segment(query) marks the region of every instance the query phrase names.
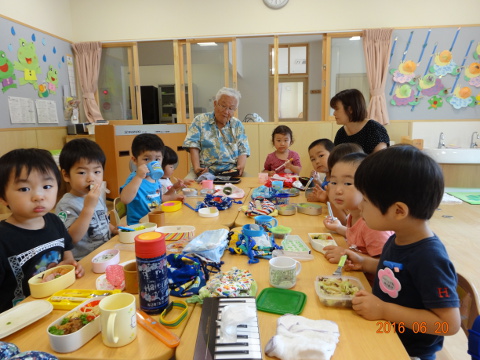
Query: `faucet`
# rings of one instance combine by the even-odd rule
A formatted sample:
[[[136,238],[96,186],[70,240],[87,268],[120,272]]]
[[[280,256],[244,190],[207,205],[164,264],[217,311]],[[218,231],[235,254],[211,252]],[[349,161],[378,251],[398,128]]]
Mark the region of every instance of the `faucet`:
[[[445,148],[445,141],[444,143],[445,137],[443,132],[441,132],[439,137],[438,148],[438,149]]]
[[[471,139],[471,143],[470,148],[477,148],[478,146],[476,142],[476,140],[480,139],[480,137],[479,133],[475,131],[475,132],[472,133]]]

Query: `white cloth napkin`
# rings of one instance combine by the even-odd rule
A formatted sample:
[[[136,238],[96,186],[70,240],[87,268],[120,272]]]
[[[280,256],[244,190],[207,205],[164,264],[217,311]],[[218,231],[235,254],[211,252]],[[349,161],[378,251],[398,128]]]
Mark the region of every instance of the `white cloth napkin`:
[[[334,352],[340,336],[338,326],[335,322],[327,320],[313,320],[300,316],[287,314],[279,318],[277,322],[277,334],[270,339],[265,348],[265,353],[269,356],[278,358],[282,360],[329,360]]]

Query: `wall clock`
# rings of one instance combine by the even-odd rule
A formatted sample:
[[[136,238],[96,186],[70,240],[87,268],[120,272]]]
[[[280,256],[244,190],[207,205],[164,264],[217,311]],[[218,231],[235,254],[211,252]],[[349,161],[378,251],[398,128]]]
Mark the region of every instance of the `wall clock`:
[[[289,0],[263,0],[264,4],[270,8],[275,9],[279,9],[283,7],[287,4]]]

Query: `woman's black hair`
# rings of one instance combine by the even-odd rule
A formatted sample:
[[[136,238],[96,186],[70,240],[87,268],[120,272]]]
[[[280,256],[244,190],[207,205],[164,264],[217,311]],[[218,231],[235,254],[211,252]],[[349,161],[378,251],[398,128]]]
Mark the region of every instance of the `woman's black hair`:
[[[338,102],[341,102],[351,122],[361,122],[367,118],[367,109],[365,99],[362,93],[357,89],[348,89],[341,91],[331,98],[330,103],[330,107],[334,109],[337,105]]]
[[[441,168],[432,158],[413,146],[401,144],[390,147],[371,154],[361,163],[356,172],[354,182],[358,190],[375,206],[384,214],[396,202],[402,202],[408,206],[410,216],[423,220],[429,220],[440,203],[444,192],[444,180]]]

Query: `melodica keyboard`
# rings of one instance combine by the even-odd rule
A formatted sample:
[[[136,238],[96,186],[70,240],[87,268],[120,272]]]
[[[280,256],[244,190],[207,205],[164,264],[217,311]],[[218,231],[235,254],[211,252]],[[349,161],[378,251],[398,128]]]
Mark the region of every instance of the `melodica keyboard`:
[[[255,298],[251,297],[241,297],[231,298],[213,297],[204,299],[194,354],[194,360],[262,360],[262,352],[260,340],[257,315],[254,320],[247,324],[241,324],[237,326],[237,341],[233,343],[219,343],[220,335],[220,327],[215,320],[221,320],[223,308],[228,305],[239,304],[246,304],[254,309],[257,314]]]

